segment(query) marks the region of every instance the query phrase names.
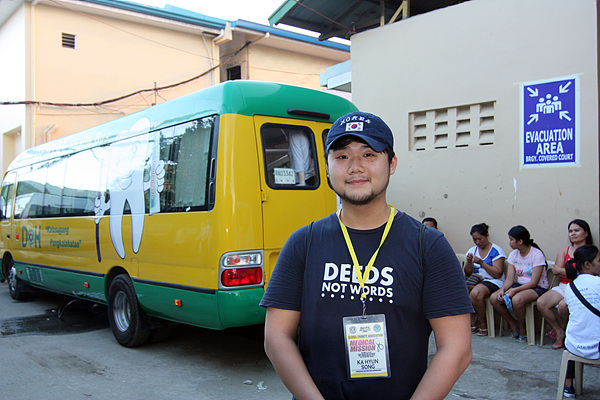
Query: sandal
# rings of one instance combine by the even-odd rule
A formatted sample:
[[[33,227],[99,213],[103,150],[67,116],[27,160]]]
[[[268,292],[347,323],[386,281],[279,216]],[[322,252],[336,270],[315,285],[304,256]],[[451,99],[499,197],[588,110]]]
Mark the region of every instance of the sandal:
[[[551,338],[552,339],[556,339],[557,335],[555,330],[553,329],[552,329],[546,333],[546,336]]]
[[[510,335],[511,338],[518,339],[520,336],[521,335],[517,332],[511,332]]]
[[[477,336],[488,336],[488,329],[479,329],[476,333]]]
[[[476,333],[479,329],[479,327],[477,326],[472,326],[471,329],[471,333]]]
[[[523,342],[527,342],[527,336],[518,335],[518,341]]]
[[[554,344],[550,347],[555,350],[556,350],[560,349],[564,347],[564,342],[559,342],[557,339]]]
[[[556,335],[556,339],[555,343],[551,346],[553,348],[552,349],[556,350],[560,349],[564,347],[565,336],[565,332],[557,332]]]

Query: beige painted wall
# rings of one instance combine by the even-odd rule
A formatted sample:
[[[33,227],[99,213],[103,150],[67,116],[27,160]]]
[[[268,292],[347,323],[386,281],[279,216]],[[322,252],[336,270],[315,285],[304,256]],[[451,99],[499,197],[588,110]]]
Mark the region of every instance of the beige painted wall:
[[[211,66],[210,54],[214,52],[212,41],[215,35],[207,34],[204,42],[201,35],[181,32],[95,15],[87,17],[67,9],[41,4],[33,7],[35,26],[34,36],[35,90],[35,100],[62,103],[94,103],[118,97],[143,89],[177,83],[207,71]],[[196,81],[171,89],[145,93],[103,106],[93,107],[65,107],[43,106],[36,111],[36,145],[119,117],[211,85],[219,78],[217,73],[214,78],[210,73]],[[76,35],[77,44],[76,49],[63,48],[61,42],[63,32]]]
[[[165,21],[158,18],[141,16],[131,12],[115,10],[90,3],[65,3],[66,7],[58,7],[56,2],[41,0],[34,5],[30,2],[23,3],[10,21],[1,27],[0,48],[6,54],[11,54],[13,62],[5,67],[19,73],[0,76],[0,83],[11,84],[11,97],[2,99],[15,101],[28,100],[56,103],[96,103],[116,98],[141,90],[177,83],[209,71],[215,65],[215,70],[198,79],[175,88],[141,93],[125,99],[98,106],[70,107],[49,105],[29,106],[11,106],[0,110],[14,116],[14,110],[22,114],[16,118],[0,120],[0,134],[12,132],[2,140],[1,165],[3,172],[13,157],[26,148],[61,137],[212,85],[226,79],[226,67],[233,65],[242,65],[242,78],[278,82],[320,89],[319,75],[327,67],[349,59],[348,52],[269,35],[252,31],[234,30],[234,40],[217,45],[213,42],[221,31]],[[222,53],[226,56],[243,46],[246,41],[262,39],[219,67]],[[62,32],[76,35],[76,49],[62,48]],[[22,133],[19,139],[14,137],[15,127]],[[80,7],[80,12],[73,11],[70,7]]]
[[[21,6],[0,28],[0,53],[1,57],[0,68],[0,101],[12,102],[21,100],[27,97],[29,87],[26,83],[25,77],[29,68],[26,57],[30,50],[27,46],[29,34],[29,14],[25,8]],[[30,107],[23,105],[2,105],[0,109],[0,116],[1,160],[0,167],[4,172],[12,159],[25,148],[26,136],[21,134],[24,127],[29,125],[31,120],[28,116]]]
[[[337,63],[337,61],[308,55],[295,54],[289,51],[265,46],[259,44],[250,48],[249,57],[250,75],[252,80],[270,81],[280,83],[286,83],[320,90],[324,90],[320,85],[319,73],[324,73],[326,68]],[[350,53],[346,56],[350,60]]]
[[[416,218],[431,216],[436,218],[456,252],[464,253],[472,244],[469,234],[471,225],[485,221],[490,227],[490,238],[509,253],[507,231],[517,223],[526,226],[549,258],[553,261],[559,248],[568,244],[567,225],[574,217],[589,221],[598,244],[599,177],[597,27],[596,0],[477,0],[418,16],[384,27],[355,35],[352,39],[352,78],[353,100],[360,109],[381,115],[394,131],[399,164],[389,192],[389,201]],[[578,75],[580,86],[580,167],[522,169],[519,162],[520,102],[520,83]],[[492,145],[482,145],[472,142],[466,147],[415,151],[409,149],[409,114],[423,111],[490,102],[494,107],[492,118],[494,132]]]
[[[234,39],[220,48],[223,59],[224,67],[221,74],[221,80],[227,80],[226,69],[240,64],[242,79],[266,81],[288,84],[323,90],[320,84],[319,73],[324,73],[326,68],[336,64],[350,59],[350,53],[334,50],[317,49],[317,46],[299,45],[289,41],[287,46],[283,44],[284,40],[270,36],[263,39],[260,35],[238,31],[234,31]],[[248,41],[254,42],[234,57],[228,57],[243,46]]]

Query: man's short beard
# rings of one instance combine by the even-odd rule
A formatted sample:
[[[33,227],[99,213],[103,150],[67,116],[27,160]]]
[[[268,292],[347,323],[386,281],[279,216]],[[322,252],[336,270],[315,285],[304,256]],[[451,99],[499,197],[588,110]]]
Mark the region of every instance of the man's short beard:
[[[372,201],[377,197],[377,194],[372,191],[369,194],[362,196],[358,198],[353,198],[348,196],[344,193],[337,193],[341,200],[342,200],[352,205],[359,206],[365,205],[370,203]]]

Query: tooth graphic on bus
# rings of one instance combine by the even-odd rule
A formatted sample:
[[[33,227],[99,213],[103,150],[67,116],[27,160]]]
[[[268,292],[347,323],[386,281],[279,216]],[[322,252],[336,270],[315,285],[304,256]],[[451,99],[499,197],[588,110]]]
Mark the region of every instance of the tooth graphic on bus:
[[[158,153],[159,147],[149,143],[149,136],[143,133],[149,132],[151,122],[146,118],[141,118],[129,130],[121,132],[116,139],[108,148],[108,153],[102,157],[102,163],[106,170],[106,191],[99,194],[95,201],[96,224],[99,224],[101,218],[108,210],[110,217],[109,226],[112,243],[119,257],[125,258],[125,249],[122,233],[123,214],[127,202],[129,206],[131,217],[132,249],[135,254],[139,251],[144,226],[145,210],[145,199],[144,192],[147,188],[152,190],[152,198],[162,191],[164,182],[164,161],[158,159],[158,154],[152,154],[151,180],[144,181],[144,172],[148,150]],[[159,211],[154,204],[152,214]],[[153,138],[154,143],[158,138]],[[143,134],[132,137],[135,134]],[[123,140],[119,138],[128,138]]]

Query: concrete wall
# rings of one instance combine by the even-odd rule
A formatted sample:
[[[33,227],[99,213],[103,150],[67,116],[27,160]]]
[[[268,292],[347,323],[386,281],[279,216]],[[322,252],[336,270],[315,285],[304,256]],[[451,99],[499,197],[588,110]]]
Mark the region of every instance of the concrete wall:
[[[212,39],[215,35],[207,35],[204,41],[199,30],[194,34],[92,14],[89,10],[87,16],[67,9],[39,3],[33,8],[35,24],[34,48],[35,78],[35,100],[59,103],[94,103],[119,97],[143,89],[150,89],[186,80],[210,69],[213,50]],[[162,90],[157,93],[147,92],[119,101],[100,106],[78,107],[65,107],[43,106],[36,112],[36,145],[122,116],[209,86],[214,83],[215,77],[210,73],[196,81],[168,90]],[[62,47],[62,32],[76,35],[76,49]]]
[[[261,38],[262,35],[257,32],[252,32],[236,30],[232,41],[221,46],[223,66],[221,73],[221,80],[227,80],[226,70],[238,64],[241,68],[241,78],[245,79],[274,82],[306,87],[318,90],[322,90],[320,83],[319,73],[325,72],[326,68],[336,64],[350,59],[350,54],[346,52],[332,49],[328,50],[305,44],[299,44],[287,39],[277,38],[272,35],[266,38]],[[255,42],[234,57],[228,57],[241,47],[248,41]]]
[[[246,29],[234,30],[233,40],[227,43],[227,34],[216,44],[220,29],[200,27],[85,2],[67,5],[43,0],[34,3],[23,1],[14,15],[0,27],[0,52],[3,61],[0,66],[0,101],[15,101],[32,100],[60,105],[36,104],[32,106],[0,106],[0,131],[2,135],[0,173],[4,172],[13,157],[25,149],[120,117],[148,107],[218,83],[226,78],[226,67],[233,65],[242,65],[242,79],[271,81],[320,89],[319,74],[327,67],[350,58],[348,52]],[[76,35],[76,49],[65,48],[62,44],[62,33]],[[66,104],[97,104],[142,90],[151,89],[121,100],[98,105],[70,106]],[[179,83],[202,74],[200,78],[176,87],[154,92],[152,88]],[[246,41],[257,41],[230,60],[227,56],[242,47]]]
[[[352,39],[352,81],[353,100],[360,109],[381,115],[394,131],[399,165],[389,192],[389,201],[416,218],[434,216],[456,251],[464,253],[472,244],[469,234],[471,225],[485,221],[490,227],[490,238],[509,252],[507,232],[513,225],[525,225],[550,259],[554,259],[559,248],[568,244],[567,223],[576,217],[589,221],[598,244],[599,192],[598,76],[597,12],[595,0],[476,0],[415,17],[387,26],[355,35]],[[520,168],[520,92],[522,83],[576,75],[579,79],[580,165],[554,168]],[[436,148],[430,137],[423,151],[416,151],[414,133],[415,119],[435,130],[438,115],[452,126],[456,121],[456,113],[472,113],[471,137],[466,137],[465,147],[456,147],[451,139],[447,148]]]
[[[22,6],[18,11],[13,14],[0,28],[0,52],[2,61],[0,63],[0,101],[12,102],[27,99],[26,72],[28,68],[26,64],[26,41],[27,14]],[[27,123],[25,105],[2,105],[0,109],[0,128],[2,157],[0,166],[3,172],[10,162],[24,147],[22,142],[24,138],[21,134],[22,127]]]

